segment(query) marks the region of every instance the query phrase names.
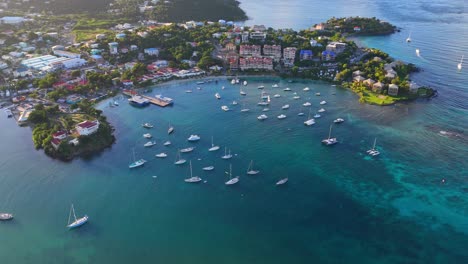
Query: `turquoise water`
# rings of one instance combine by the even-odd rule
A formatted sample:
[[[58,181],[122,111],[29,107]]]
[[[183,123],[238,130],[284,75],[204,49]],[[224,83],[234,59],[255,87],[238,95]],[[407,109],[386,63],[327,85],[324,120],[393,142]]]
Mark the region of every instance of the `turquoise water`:
[[[116,129],[117,143],[92,159],[78,159],[66,164],[53,160],[33,148],[30,129],[18,127],[12,120],[0,117],[0,210],[11,211],[16,217],[14,221],[0,224],[0,255],[4,263],[315,263],[467,263],[468,257],[465,248],[468,243],[467,168],[466,154],[468,150],[466,72],[456,73],[457,56],[467,51],[466,12],[456,7],[460,3],[416,2],[405,12],[404,2],[377,1],[368,4],[364,1],[352,1],[347,8],[341,8],[343,1],[327,5],[325,10],[294,8],[296,16],[275,17],[276,7],[285,1],[269,1],[265,7],[259,1],[242,3],[249,16],[259,18],[251,22],[275,26],[303,27],[332,15],[376,15],[414,32],[412,45],[405,44],[406,32],[385,37],[359,39],[362,44],[378,47],[404,60],[417,63],[425,70],[415,76],[418,83],[436,86],[440,93],[438,98],[383,108],[359,104],[355,95],[325,83],[249,78],[246,98],[240,98],[239,89],[223,79],[196,88],[195,81],[168,84],[154,89],[153,94],[161,93],[175,99],[175,106],[167,108],[149,107],[142,109],[132,107],[122,100],[119,107],[109,108],[106,101],[99,105]],[[177,148],[196,146],[194,153],[181,155],[192,161],[195,174],[208,182],[195,185],[186,184],[182,180],[190,175],[188,166],[177,167],[173,164]],[[313,127],[305,127],[297,114],[306,100],[311,101],[313,110],[319,109],[319,101],[326,100],[325,113]],[[260,122],[255,118],[263,112],[257,105],[260,95],[257,85],[264,85],[270,94],[280,93],[282,98],[273,98],[267,120]],[[74,203],[78,215],[89,214],[90,222],[80,229],[69,231],[65,228],[70,203]],[[330,122],[339,116],[346,119],[345,123],[334,126],[333,134],[341,142],[333,147],[322,146],[319,141],[327,136]],[[235,155],[231,161],[220,160],[223,151],[208,152],[212,135],[219,146],[230,148]],[[156,126],[150,131],[158,143],[152,148],[143,148],[145,130],[141,126],[146,121]],[[228,178],[225,173],[232,162],[234,176],[240,175],[240,183],[229,188],[223,184]],[[138,157],[150,161],[140,169],[128,170],[132,158],[132,148]],[[376,136],[381,156],[371,159],[364,155]],[[289,86],[302,97],[295,101],[292,94],[270,86],[277,82],[283,87]],[[248,177],[245,172],[251,159],[261,174]],[[220,107],[235,100],[241,103],[224,113]],[[198,143],[189,143],[186,139],[194,132],[202,137]],[[279,189],[274,182],[286,176],[291,180]],[[164,150],[170,156],[164,160],[156,159],[153,155]],[[307,6],[311,1],[291,1],[288,6]],[[205,172],[200,169],[208,165],[216,166],[214,172]],[[239,113],[244,102],[251,109],[250,113]],[[423,59],[413,56],[415,46],[420,48]],[[175,127],[174,135],[166,135],[169,123]],[[288,117],[282,121],[275,118],[283,111]],[[279,109],[286,102],[292,106],[288,111]],[[161,146],[165,140],[172,140],[173,146]],[[216,101],[214,92],[219,92],[223,98]],[[306,85],[312,89],[309,93],[301,91]],[[450,132],[450,136],[439,134],[441,130]],[[408,16],[410,11],[421,15]],[[321,92],[321,97],[314,96],[314,92]],[[429,15],[437,9],[439,15]]]

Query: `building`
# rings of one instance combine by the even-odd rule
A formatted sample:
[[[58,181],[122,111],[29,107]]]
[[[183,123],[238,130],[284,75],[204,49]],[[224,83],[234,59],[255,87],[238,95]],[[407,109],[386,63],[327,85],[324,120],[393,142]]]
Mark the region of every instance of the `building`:
[[[54,138],[51,140],[51,144],[54,148],[56,151],[59,147],[61,142],[61,140]]]
[[[313,54],[312,50],[301,50],[299,55],[300,61],[308,60],[312,60],[313,56]]]
[[[279,45],[264,45],[263,48],[263,54],[266,56],[274,57],[272,58],[276,61],[279,61],[281,58],[282,53],[281,52],[281,46]]]
[[[310,42],[311,47],[317,47],[322,45],[318,43],[317,40],[316,40],[312,38],[311,38],[309,42]]]
[[[372,87],[372,91],[376,92],[377,93],[381,93],[383,89],[384,86],[383,83],[379,82],[377,82],[373,84]]]
[[[106,35],[104,34],[96,34],[95,38],[97,39],[95,40],[102,40],[106,38]]]
[[[390,84],[388,88],[388,95],[395,96],[399,95],[398,94],[399,87],[395,84]]]
[[[116,42],[110,42],[109,44],[108,42],[109,49],[109,53],[112,55],[118,54],[118,48],[119,44]]]
[[[273,70],[273,60],[272,58],[264,57],[265,58],[257,57],[249,57],[245,58],[240,58],[239,61],[239,66],[241,70],[251,70],[249,69],[256,70]]]
[[[326,24],[322,23],[315,25],[314,30],[326,30]]]
[[[144,49],[144,53],[148,55],[149,56],[158,56],[159,54],[159,49],[155,48],[146,48],[148,49]]]
[[[357,76],[356,76],[352,79],[356,82],[362,82],[366,79],[365,78],[359,75]]]
[[[67,135],[66,131],[57,131],[56,133],[52,134],[52,137],[55,139],[62,140],[66,138],[67,136]]]
[[[54,49],[53,52],[53,54],[61,57],[74,58],[81,58],[81,55],[77,53],[74,53],[58,49]]]
[[[328,51],[332,51],[336,53],[337,54],[341,53],[345,50],[346,46],[346,43],[338,42],[331,42],[326,46],[326,50]]]
[[[266,38],[266,34],[265,32],[257,31],[253,31],[255,32],[250,32],[250,39],[257,40],[265,40]]]
[[[226,44],[225,49],[228,51],[232,51],[237,52],[237,46],[234,44],[230,42],[231,43]]]
[[[80,136],[85,136],[90,135],[96,132],[98,132],[97,131],[99,127],[99,122],[98,120],[92,121],[87,120],[77,124],[75,128],[76,128],[76,130]]]
[[[420,87],[419,85],[414,82],[410,82],[409,88],[409,92],[414,94],[417,93]]]
[[[261,46],[257,45],[241,45],[240,48],[240,56],[249,56],[260,57],[261,55]]]
[[[290,67],[294,66],[295,59],[296,55],[297,48],[293,47],[288,47],[283,49],[283,62],[285,67]]]
[[[364,80],[363,83],[364,84],[369,87],[373,87],[373,85],[375,82],[374,80],[369,78],[369,79]]]
[[[246,43],[249,42],[249,32],[243,32],[242,34],[241,32],[241,37],[242,43]]]
[[[336,53],[332,51],[328,51],[326,50],[322,52],[322,61],[331,61],[335,60],[336,56]]]
[[[118,39],[125,39],[126,35],[125,33],[119,33],[115,35],[115,38]]]
[[[0,23],[3,24],[9,24],[16,25],[20,24],[26,20],[25,18],[21,17],[9,17],[8,16],[0,18]]]

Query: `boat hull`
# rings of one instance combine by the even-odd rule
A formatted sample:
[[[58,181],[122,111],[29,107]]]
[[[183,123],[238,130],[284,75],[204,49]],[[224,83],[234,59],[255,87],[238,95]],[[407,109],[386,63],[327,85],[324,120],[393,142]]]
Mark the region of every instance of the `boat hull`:
[[[89,218],[86,215],[82,218],[78,219],[74,222],[66,226],[70,229],[72,229],[80,227],[87,223]]]

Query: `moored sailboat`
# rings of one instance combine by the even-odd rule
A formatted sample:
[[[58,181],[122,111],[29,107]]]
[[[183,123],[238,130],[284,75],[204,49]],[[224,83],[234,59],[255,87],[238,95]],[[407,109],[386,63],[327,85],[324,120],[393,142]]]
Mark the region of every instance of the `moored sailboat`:
[[[220,147],[216,145],[214,145],[213,137],[212,135],[211,142],[211,148],[208,149],[208,151],[213,152],[211,151],[216,151],[220,149]]]
[[[328,146],[329,145],[333,145],[339,142],[337,140],[336,138],[331,138],[332,125],[330,125],[330,127],[329,134],[327,139],[322,140],[322,143]]]
[[[201,178],[197,176],[193,176],[192,171],[192,166],[191,161],[189,162],[190,166],[190,178],[186,178],[184,181],[188,183],[197,183],[203,180]]]
[[[247,174],[250,175],[255,175],[259,173],[261,171],[257,170],[254,170],[253,167],[253,161],[252,159],[247,170]]]
[[[239,176],[237,176],[233,178],[232,177],[232,164],[230,164],[229,179],[226,183],[225,181],[225,185],[231,185],[235,184],[239,182]]]
[[[372,149],[368,150],[367,149],[367,153],[371,156],[377,156],[381,153],[376,149],[376,141],[377,137],[376,139],[375,137],[374,142]]]
[[[73,204],[72,203],[71,207],[68,220],[67,227],[70,229],[76,228],[81,226],[87,223],[89,218],[87,217],[89,216],[85,215],[81,218],[77,218],[75,212]],[[72,214],[73,214],[74,220],[73,222],[70,222]]]

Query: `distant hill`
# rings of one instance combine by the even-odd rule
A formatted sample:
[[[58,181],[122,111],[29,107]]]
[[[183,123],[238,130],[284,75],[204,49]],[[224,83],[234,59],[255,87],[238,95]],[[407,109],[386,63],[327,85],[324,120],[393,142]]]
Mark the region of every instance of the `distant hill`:
[[[114,0],[31,0],[26,4],[21,0],[11,0],[9,7],[26,11],[29,10],[33,12],[51,11],[55,14],[63,14],[90,13],[96,13],[105,12],[109,5]]]

